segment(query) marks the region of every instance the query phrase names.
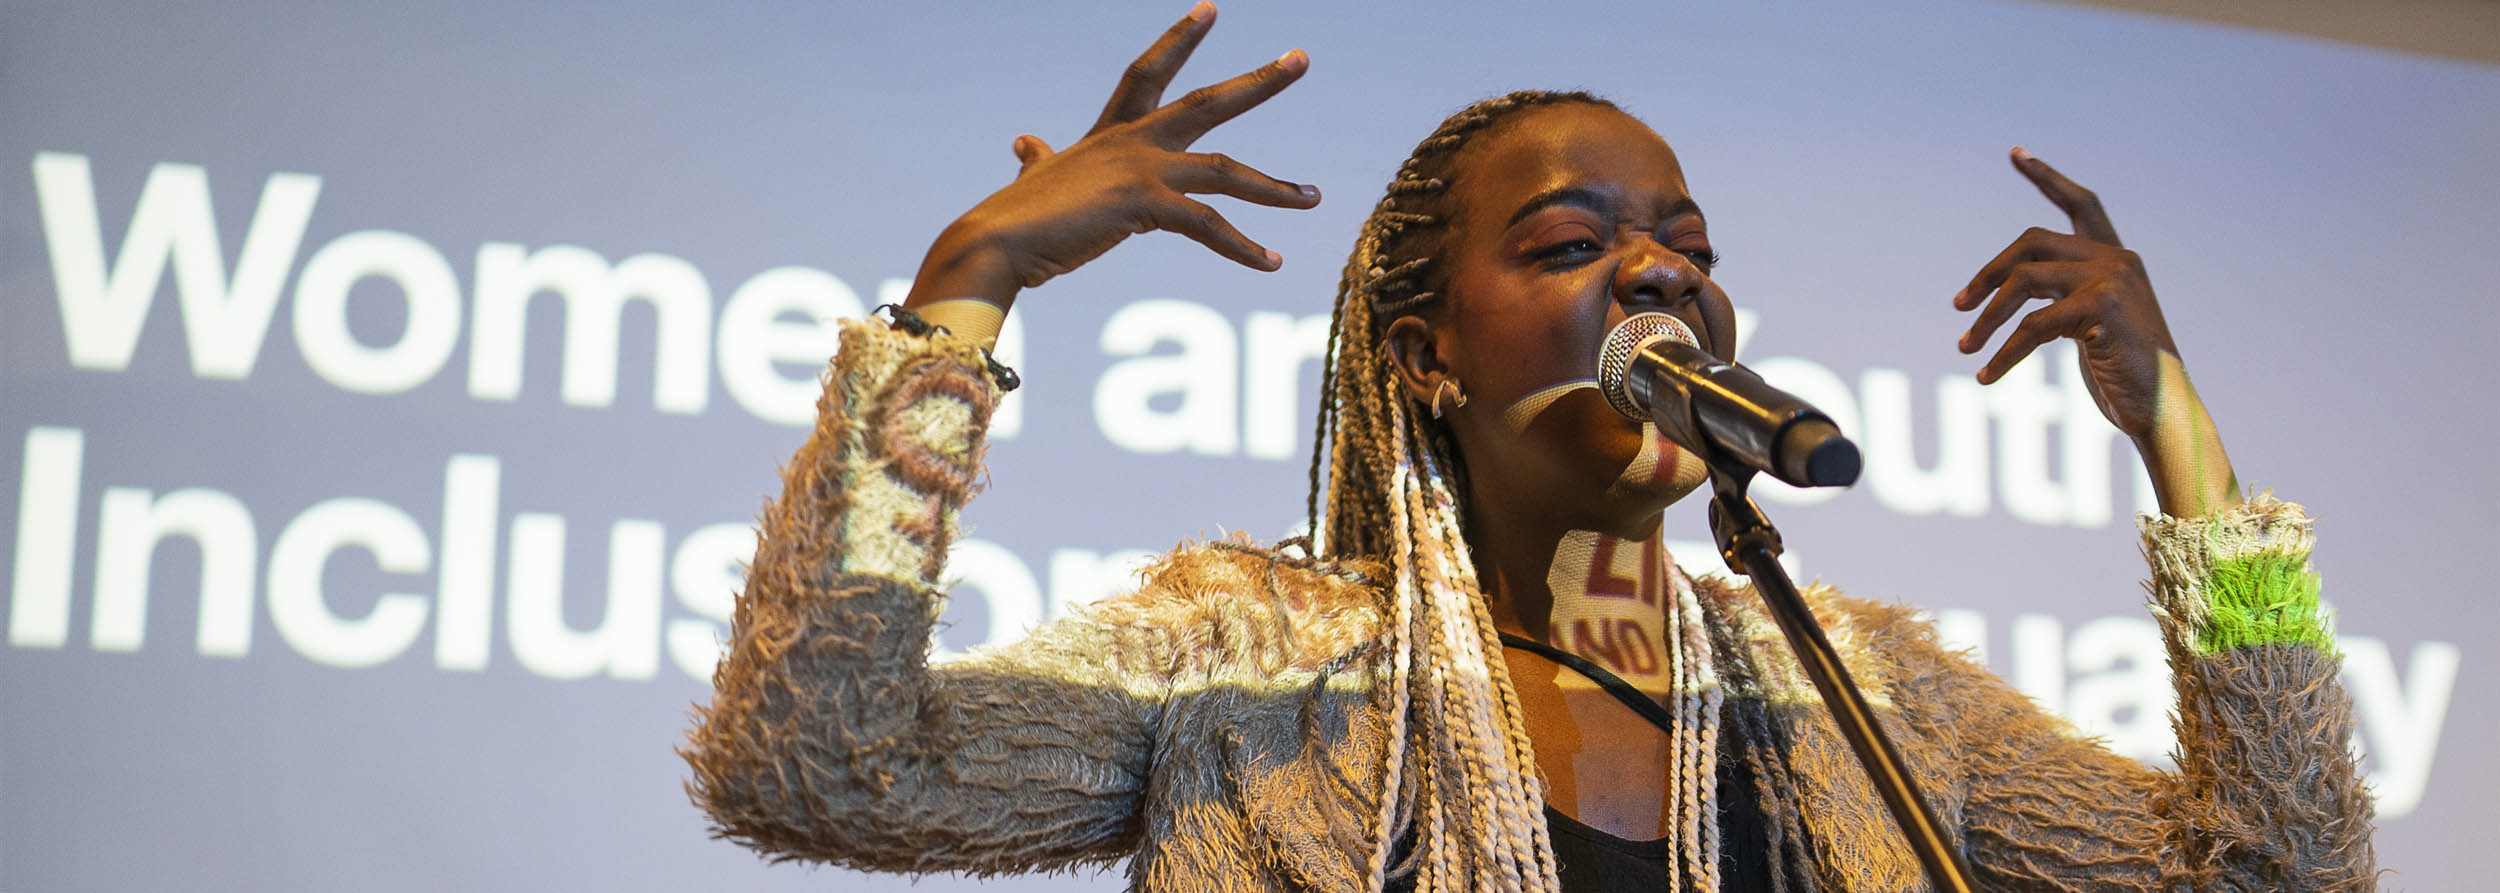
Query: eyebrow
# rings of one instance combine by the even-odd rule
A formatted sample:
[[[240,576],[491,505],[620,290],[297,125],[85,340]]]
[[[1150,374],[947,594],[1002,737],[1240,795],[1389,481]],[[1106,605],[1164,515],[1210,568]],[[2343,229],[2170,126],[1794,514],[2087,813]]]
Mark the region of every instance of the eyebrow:
[[[1593,210],[1604,210],[1612,204],[1601,193],[1583,187],[1567,186],[1547,190],[1528,199],[1511,217],[1505,226],[1513,226],[1538,211],[1551,206],[1561,204],[1575,205]],[[1661,207],[1659,217],[1662,221],[1689,214],[1706,219],[1697,203],[1688,196]]]

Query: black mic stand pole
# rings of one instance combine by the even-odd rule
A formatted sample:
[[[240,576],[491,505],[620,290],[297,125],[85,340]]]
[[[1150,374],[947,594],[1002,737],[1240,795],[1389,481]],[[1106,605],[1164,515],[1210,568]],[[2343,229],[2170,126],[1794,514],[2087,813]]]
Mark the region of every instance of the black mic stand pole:
[[[1780,535],[1746,493],[1755,470],[1740,463],[1711,456],[1708,462],[1714,495],[1709,510],[1710,523],[1725,563],[1750,577],[1801,664],[1925,869],[1936,891],[1972,892],[1969,869],[1932,814],[1893,744],[1876,722],[1871,709],[1778,559],[1782,549]]]

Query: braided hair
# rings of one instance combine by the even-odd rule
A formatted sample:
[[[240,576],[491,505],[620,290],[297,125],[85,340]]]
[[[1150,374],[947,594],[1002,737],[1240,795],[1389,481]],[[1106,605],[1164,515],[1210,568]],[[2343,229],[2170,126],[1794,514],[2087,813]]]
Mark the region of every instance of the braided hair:
[[[1392,680],[1383,693],[1390,730],[1370,871],[1375,890],[1389,875],[1413,872],[1417,891],[1555,889],[1555,864],[1542,812],[1543,790],[1521,712],[1463,534],[1461,458],[1445,430],[1399,383],[1383,341],[1389,323],[1441,304],[1435,258],[1454,212],[1451,190],[1463,146],[1527,109],[1563,104],[1617,107],[1584,92],[1520,91],[1474,103],[1446,119],[1403,163],[1361,231],[1337,290],[1326,352],[1306,507],[1316,553],[1327,558],[1372,560],[1396,570],[1383,607]],[[1407,834],[1413,845],[1406,866],[1389,865],[1392,843]]]

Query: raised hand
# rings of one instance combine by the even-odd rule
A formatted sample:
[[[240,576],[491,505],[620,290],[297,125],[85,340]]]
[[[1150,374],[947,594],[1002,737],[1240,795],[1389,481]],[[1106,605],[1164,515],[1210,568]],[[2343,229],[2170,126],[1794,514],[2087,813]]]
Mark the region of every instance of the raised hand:
[[[1017,137],[1012,146],[1022,166],[1015,180],[954,221],[932,246],[907,302],[914,305],[952,298],[979,297],[1005,308],[1020,289],[1035,286],[1094,259],[1131,235],[1157,229],[1180,233],[1233,260],[1258,270],[1277,270],[1283,259],[1239,231],[1215,209],[1189,196],[1216,193],[1267,206],[1302,209],[1319,204],[1317,188],[1276,179],[1222,154],[1189,152],[1188,148],[1211,129],[1276,95],[1307,71],[1308,56],[1296,49],[1267,65],[1163,104],[1162,93],[1213,23],[1215,7],[1201,2],[1130,65],[1092,128],[1076,143],[1058,151],[1030,133]]]
[[[1953,300],[1956,310],[1981,310],[1957,345],[1964,354],[1976,353],[2031,300],[2049,304],[2025,315],[1976,377],[1991,384],[2039,347],[2062,336],[2076,340],[2083,381],[2106,418],[2137,443],[2167,514],[2197,517],[2239,501],[2238,487],[2210,417],[2189,381],[2139,255],[2124,248],[2097,196],[2018,147],[2012,152],[2012,164],[2071,219],[2073,233],[2030,228],[1985,265]]]

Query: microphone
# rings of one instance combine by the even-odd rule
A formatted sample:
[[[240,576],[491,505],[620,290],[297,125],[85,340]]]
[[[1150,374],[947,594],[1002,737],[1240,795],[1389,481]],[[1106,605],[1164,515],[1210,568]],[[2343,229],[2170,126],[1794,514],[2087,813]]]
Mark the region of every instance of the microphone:
[[[1654,422],[1674,443],[1712,461],[1729,459],[1799,487],[1849,486],[1861,471],[1861,453],[1824,414],[1799,398],[1767,385],[1756,373],[1705,352],[1682,321],[1663,313],[1649,312],[1632,316],[1607,333],[1598,356],[1598,387],[1612,407],[1633,420]]]

